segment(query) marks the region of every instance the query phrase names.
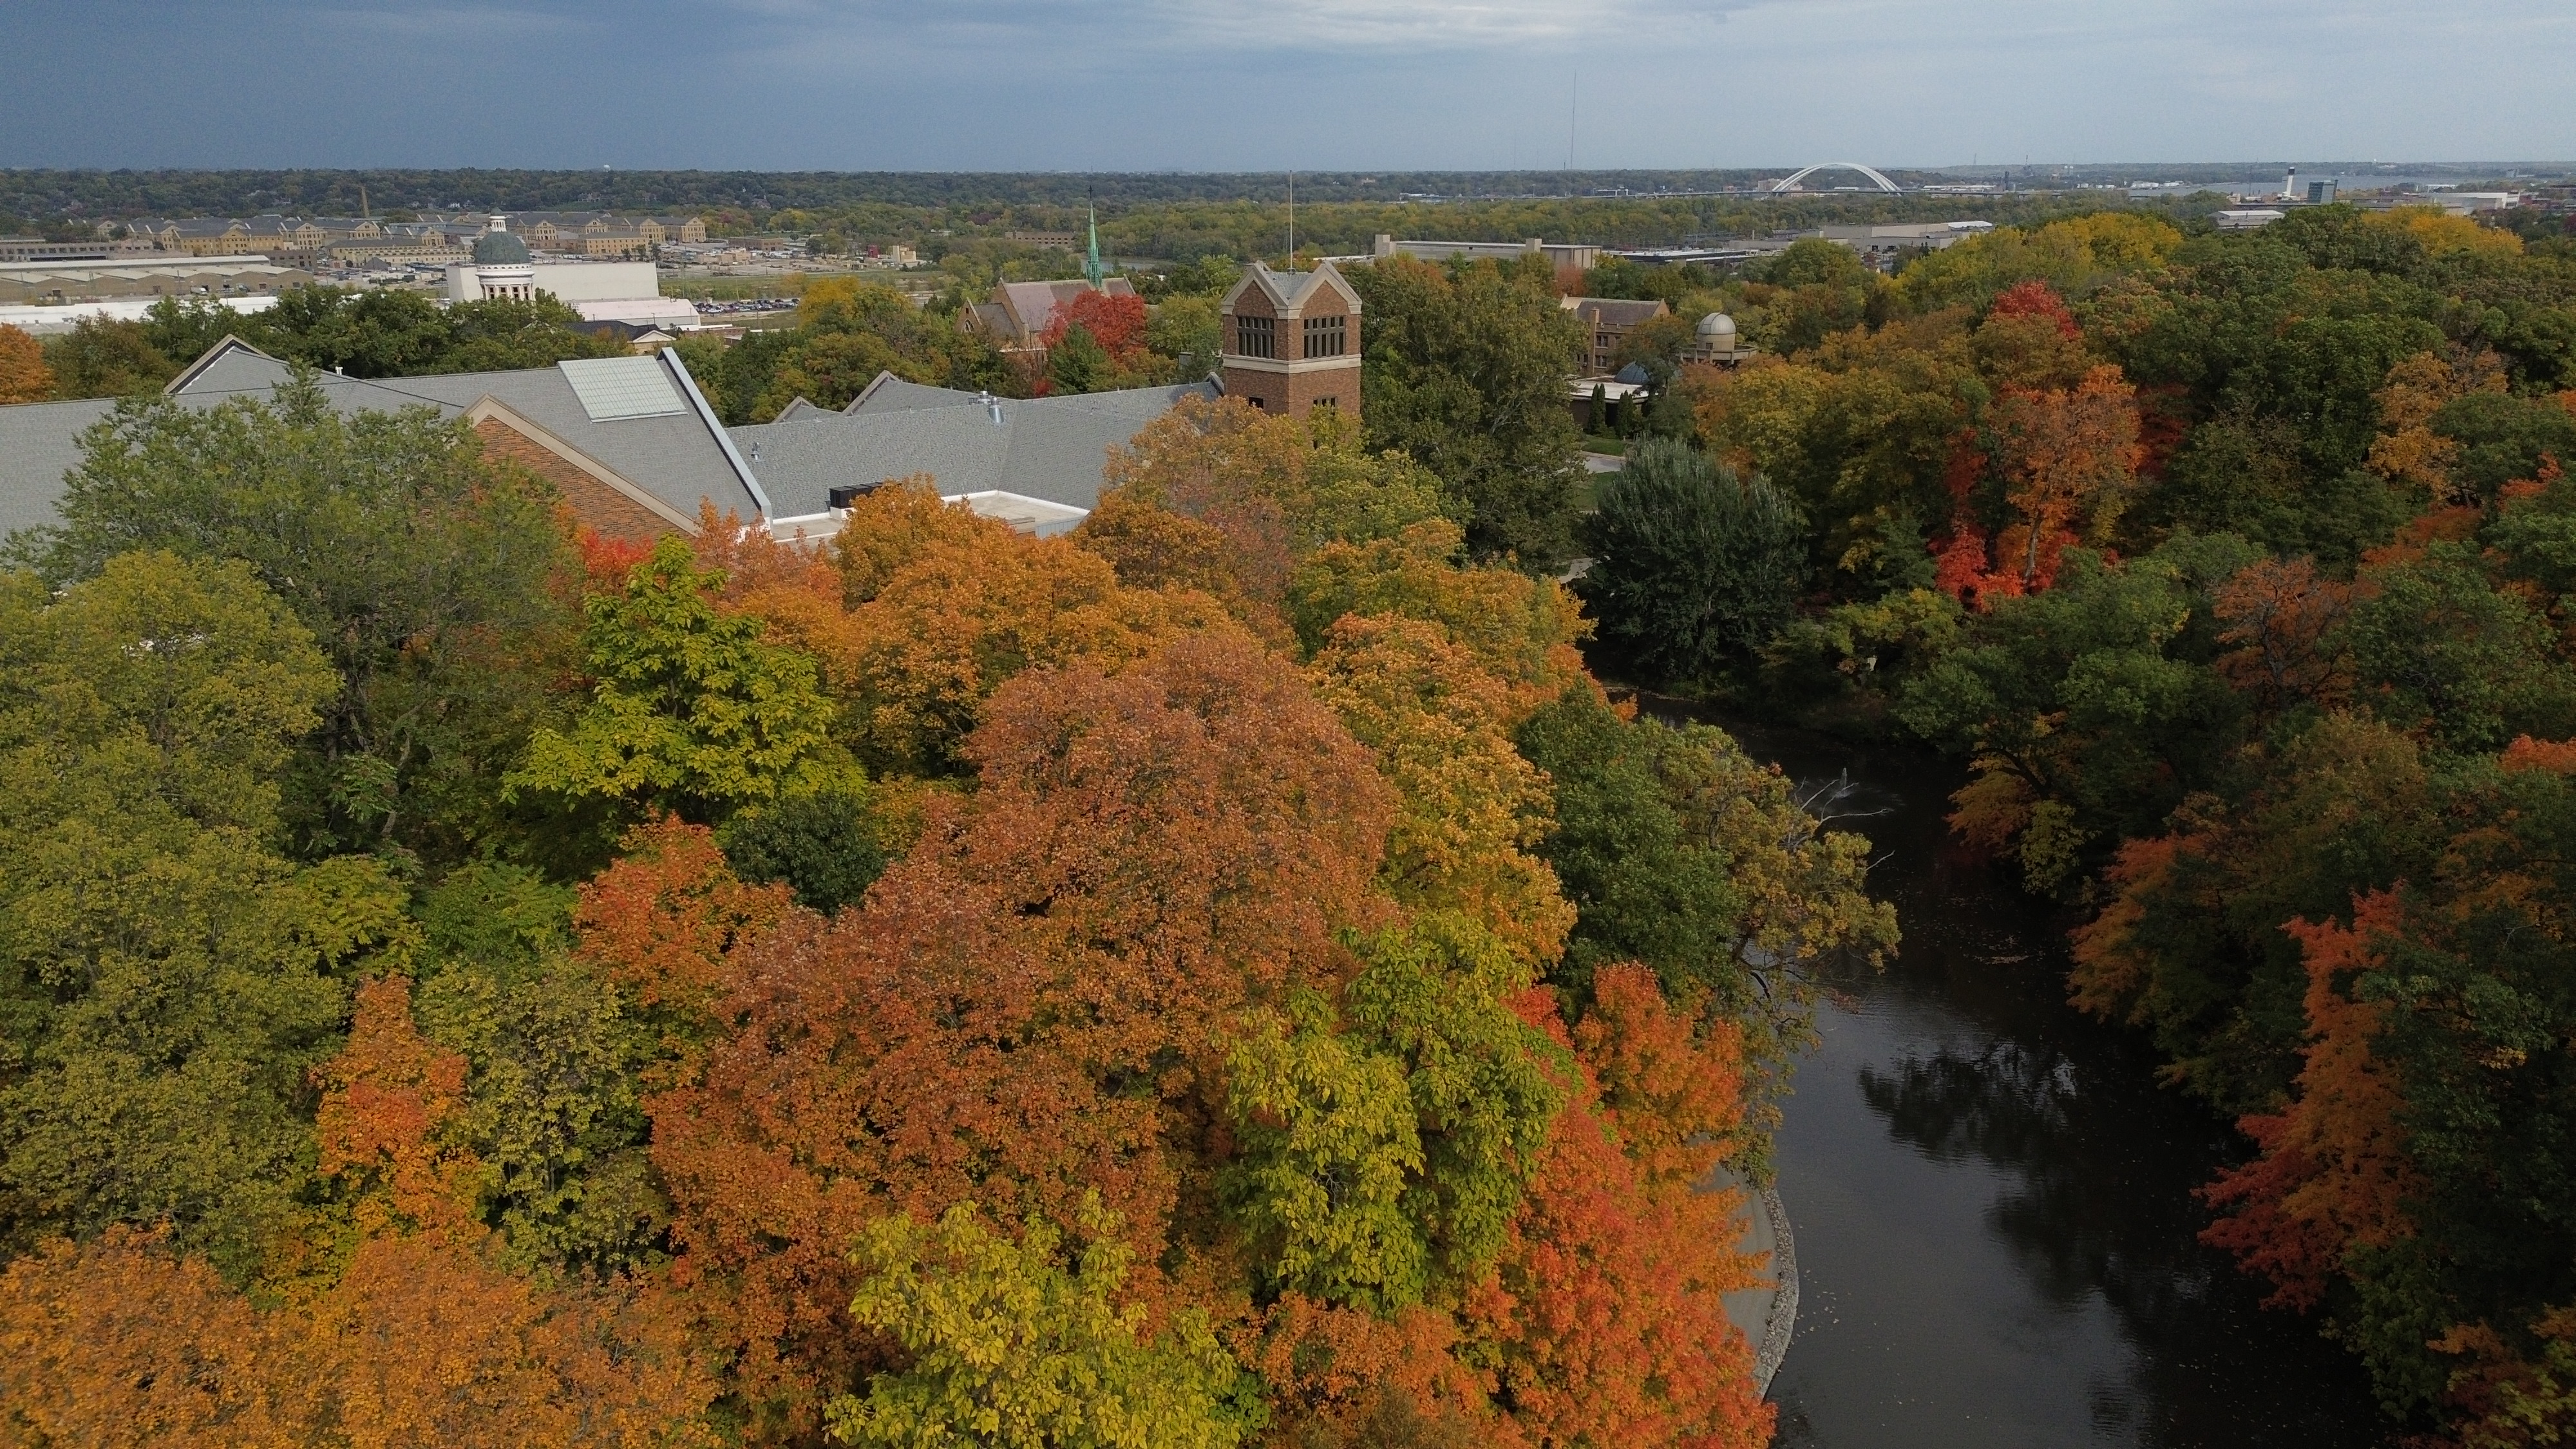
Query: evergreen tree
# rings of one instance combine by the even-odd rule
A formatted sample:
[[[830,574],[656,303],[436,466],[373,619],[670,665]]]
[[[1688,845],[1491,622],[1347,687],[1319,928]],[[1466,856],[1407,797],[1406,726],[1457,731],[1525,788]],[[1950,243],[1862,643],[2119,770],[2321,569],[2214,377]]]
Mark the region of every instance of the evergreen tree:
[[[1759,478],[1746,481],[1682,443],[1659,439],[1641,445],[1625,470],[1606,481],[1584,535],[1596,561],[1574,587],[1600,621],[1600,639],[1611,658],[1655,681],[1707,681],[1748,660],[1787,622],[1808,567],[1805,519],[1795,504]]]

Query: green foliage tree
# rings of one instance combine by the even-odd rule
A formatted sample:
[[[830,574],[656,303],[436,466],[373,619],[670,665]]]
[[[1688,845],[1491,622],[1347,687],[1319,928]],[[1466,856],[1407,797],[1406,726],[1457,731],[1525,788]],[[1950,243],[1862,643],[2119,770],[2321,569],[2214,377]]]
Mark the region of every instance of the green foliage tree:
[[[1365,305],[1364,430],[1371,449],[1398,449],[1433,470],[1456,495],[1473,551],[1483,556],[1516,555],[1526,567],[1548,567],[1570,555],[1577,512],[1573,490],[1580,439],[1567,405],[1565,382],[1578,368],[1583,338],[1571,315],[1559,308],[1545,270],[1483,262],[1440,269],[1399,257],[1349,274]]]
[[[542,726],[530,736],[526,762],[508,777],[508,789],[570,800],[605,799],[646,817],[672,812],[696,823],[721,819],[743,806],[802,797],[850,780],[855,768],[829,737],[836,706],[821,692],[815,659],[801,651],[764,641],[765,624],[756,617],[721,614],[710,597],[723,575],[698,569],[686,541],[667,535],[631,573],[623,590],[585,600],[584,658],[597,681],[589,704],[566,732]]]
[[[1147,326],[1146,341],[1150,352],[1172,360],[1175,383],[1194,382],[1216,371],[1222,354],[1222,320],[1217,309],[1217,298],[1202,290],[1166,297],[1157,304]]]
[[[1923,738],[1971,757],[1979,777],[1955,796],[1954,827],[1989,850],[2015,852],[2033,891],[2069,890],[2124,835],[2149,829],[2193,790],[2214,783],[2241,734],[2245,708],[2212,667],[2216,629],[2206,601],[2216,586],[2253,558],[2242,540],[2178,538],[2148,557],[2116,565],[2072,549],[2056,586],[2038,595],[2000,600],[1974,622],[1960,647],[1905,685],[1897,716]]]
[[[1028,1225],[1017,1243],[987,1225],[972,1207],[960,1205],[929,1228],[899,1216],[870,1223],[852,1257],[866,1274],[850,1310],[854,1321],[899,1343],[909,1365],[871,1378],[865,1395],[843,1395],[829,1406],[831,1434],[845,1444],[899,1449],[970,1442],[1000,1449],[1231,1449],[1253,1427],[1232,1402],[1239,1372],[1196,1312],[1185,1312],[1161,1334],[1147,1337],[1144,1310],[1115,1303],[1132,1255],[1101,1220],[1067,1266],[1062,1236],[1040,1221]]]
[[[347,975],[371,960],[399,959],[409,937],[402,891],[376,861],[343,858],[300,869],[276,855],[278,776],[337,682],[306,631],[245,565],[133,552],[57,596],[24,572],[0,578],[0,774],[10,806],[0,832],[0,1186],[0,1244],[21,1252],[39,1235],[169,1220],[235,1276],[253,1270],[296,1216],[314,1163],[305,1073],[335,1050],[346,1017]]]
[[[1330,1005],[1319,994],[1302,990],[1291,999],[1289,1022],[1269,1021],[1248,1034],[1228,1055],[1229,1103],[1243,1151],[1228,1169],[1229,1200],[1258,1247],[1274,1292],[1295,1291],[1334,1303],[1354,1303],[1385,1313],[1420,1299],[1427,1283],[1429,1251],[1420,1228],[1403,1210],[1407,1180],[1420,1176],[1425,1161],[1402,1065],[1335,1031]]]
[[[1686,444],[1658,438],[1638,445],[1625,470],[1606,479],[1599,490],[1598,512],[1584,524],[1583,539],[1595,562],[1573,585],[1598,620],[1600,645],[1612,658],[1656,681],[1708,681],[1746,662],[1788,621],[1808,568],[1805,518],[1796,505],[1759,478],[1743,481]]]
[[[2357,676],[2374,712],[2400,728],[2421,730],[2454,749],[2498,750],[2518,733],[2553,739],[2576,734],[2576,670],[2556,656],[2549,622],[2516,593],[2495,589],[2466,544],[2436,543],[2425,556],[2373,574],[2374,590],[2354,606],[2347,630]]]
[[[92,577],[123,551],[156,547],[199,558],[245,560],[296,614],[341,674],[320,725],[291,771],[285,813],[300,854],[321,855],[351,846],[395,844],[452,858],[503,829],[499,782],[534,723],[555,711],[550,684],[569,641],[569,619],[550,582],[572,567],[550,488],[530,475],[485,464],[471,429],[424,410],[341,414],[310,381],[296,381],[267,403],[243,398],[205,409],[163,400],[124,406],[84,438],[84,461],[69,475],[58,524],[15,539],[12,546],[56,583]]]
[[[1576,688],[1531,716],[1518,730],[1517,747],[1555,781],[1557,819],[1540,847],[1578,911],[1576,928],[1553,978],[1577,1003],[1589,998],[1593,976],[1605,966],[1635,960],[1652,969],[1675,1002],[1705,1002],[1742,1030],[1745,1061],[1759,1098],[1779,1092],[1794,1058],[1811,1042],[1821,963],[1845,957],[1877,962],[1898,943],[1894,912],[1866,895],[1867,842],[1857,835],[1824,830],[1779,771],[1758,766],[1725,733],[1700,724],[1677,728],[1649,719],[1623,720],[1594,693]],[[1759,1170],[1767,1163],[1767,1141],[1756,1135],[1739,1145],[1741,1159]]]
[[[828,913],[858,901],[887,865],[887,855],[866,796],[847,787],[784,798],[742,811],[729,819],[719,837],[727,859],[740,879],[752,883],[785,882],[807,909]]]
[[[1046,374],[1052,393],[1077,394],[1103,390],[1109,385],[1114,366],[1108,354],[1085,327],[1077,324],[1068,330],[1060,342],[1047,351]]]
[[[282,291],[273,307],[255,314],[235,314],[213,302],[163,299],[146,316],[147,333],[177,364],[191,361],[227,333],[275,356],[318,369],[371,378],[543,367],[564,359],[624,355],[627,345],[613,337],[579,331],[580,312],[547,294],[531,300],[487,300],[443,306],[427,294],[411,290],[307,285]]]
[[[1568,1067],[1560,1047],[1515,1012],[1510,1001],[1529,986],[1529,970],[1488,930],[1455,912],[1425,912],[1406,931],[1381,934],[1359,943],[1364,966],[1345,991],[1344,1014],[1358,1039],[1400,1065],[1411,1101],[1423,1169],[1405,1185],[1405,1210],[1429,1248],[1437,1283],[1456,1289],[1478,1282],[1499,1253],[1564,1097],[1559,1085]]]
[[[226,337],[244,333],[246,317],[215,299],[206,297],[186,298],[164,297],[148,308],[141,323],[148,341],[163,357],[183,366],[196,360]]]
[[[423,938],[414,1008],[423,1036],[467,1061],[464,1104],[449,1132],[481,1165],[477,1194],[483,1221],[500,1234],[513,1266],[599,1274],[648,1271],[660,1263],[670,1208],[646,1158],[645,1071],[660,1059],[658,1034],[628,1008],[628,997],[573,950],[572,893],[524,866],[473,861],[419,895],[414,911]]]
[[[83,318],[68,332],[47,340],[43,350],[44,362],[54,376],[56,395],[63,398],[122,397],[156,390],[176,373],[178,365],[154,347],[144,328],[135,322],[100,318]]]

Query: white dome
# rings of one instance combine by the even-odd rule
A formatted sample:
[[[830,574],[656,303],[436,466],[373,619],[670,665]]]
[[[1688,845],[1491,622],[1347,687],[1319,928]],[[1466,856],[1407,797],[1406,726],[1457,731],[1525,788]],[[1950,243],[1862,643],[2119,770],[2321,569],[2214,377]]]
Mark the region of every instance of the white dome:
[[[1731,340],[1736,334],[1736,326],[1731,317],[1723,313],[1711,313],[1701,319],[1696,327],[1696,334],[1703,339],[1726,338]]]

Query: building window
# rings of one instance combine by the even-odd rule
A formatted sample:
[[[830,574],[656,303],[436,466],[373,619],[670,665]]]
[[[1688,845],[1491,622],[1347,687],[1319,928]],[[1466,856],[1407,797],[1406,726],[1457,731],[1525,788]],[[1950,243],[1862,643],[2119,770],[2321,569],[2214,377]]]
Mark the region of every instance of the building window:
[[[1313,399],[1311,406],[1318,408],[1338,410],[1338,397],[1325,396]]]
[[[1345,354],[1346,340],[1345,316],[1335,315],[1303,318],[1304,345],[1303,356],[1307,358],[1337,357]]]
[[[1265,317],[1238,316],[1236,322],[1239,355],[1269,359],[1278,357],[1276,342],[1274,319]]]

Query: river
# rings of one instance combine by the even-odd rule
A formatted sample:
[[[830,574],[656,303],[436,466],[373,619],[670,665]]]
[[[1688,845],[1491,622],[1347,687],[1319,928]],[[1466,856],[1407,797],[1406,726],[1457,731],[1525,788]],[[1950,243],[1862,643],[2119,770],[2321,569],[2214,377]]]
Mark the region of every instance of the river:
[[[1941,821],[1958,770],[1911,748],[1870,747],[1728,723],[1749,750],[1804,782],[1847,781],[1833,806],[1876,845],[1873,889],[1898,904],[1905,947],[1885,972],[1836,975],[1837,1000],[1820,1014],[1821,1047],[1801,1063],[1777,1139],[1778,1186],[1796,1235],[1801,1301],[1796,1332],[1773,1386],[1781,1449],[2053,1449],[2091,1445],[2191,1449],[2379,1445],[2391,1437],[2357,1365],[2304,1318],[2258,1306],[2263,1290],[2196,1238],[2209,1216],[2191,1191],[2243,1153],[2227,1123],[2155,1080],[2156,1056],[2136,1033],[2099,1024],[2065,1005],[2063,924],[1953,842]]]

